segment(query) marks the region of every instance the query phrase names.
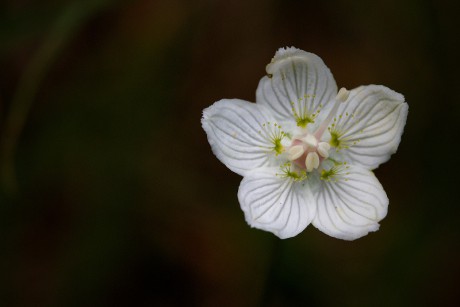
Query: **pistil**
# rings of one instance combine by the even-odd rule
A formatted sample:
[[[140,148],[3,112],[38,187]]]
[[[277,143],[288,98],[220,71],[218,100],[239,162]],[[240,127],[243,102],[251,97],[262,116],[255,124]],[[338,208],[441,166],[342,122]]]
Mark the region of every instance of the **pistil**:
[[[330,145],[325,142],[320,142],[316,139],[314,135],[310,134],[306,134],[306,135],[295,138],[292,145],[287,151],[287,156],[289,160],[293,162],[298,166],[308,172],[318,169],[321,162],[329,157],[329,153]]]

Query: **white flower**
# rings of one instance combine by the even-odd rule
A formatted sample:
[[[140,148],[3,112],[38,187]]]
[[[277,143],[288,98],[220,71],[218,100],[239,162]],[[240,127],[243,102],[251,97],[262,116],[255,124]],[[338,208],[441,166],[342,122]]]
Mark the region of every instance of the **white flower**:
[[[203,111],[202,124],[214,153],[229,169],[244,177],[239,187],[238,198],[248,224],[253,227],[272,232],[280,238],[294,237],[311,223],[322,232],[339,239],[354,240],[379,229],[379,222],[387,215],[388,198],[380,183],[371,170],[386,162],[398,148],[409,108],[403,96],[383,86],[373,85],[359,87],[350,91],[343,88],[338,91],[335,81],[330,71],[318,56],[295,48],[282,48],[277,51],[270,64],[266,67],[267,75],[261,79],[256,92],[256,104],[236,99],[226,99],[218,101]]]

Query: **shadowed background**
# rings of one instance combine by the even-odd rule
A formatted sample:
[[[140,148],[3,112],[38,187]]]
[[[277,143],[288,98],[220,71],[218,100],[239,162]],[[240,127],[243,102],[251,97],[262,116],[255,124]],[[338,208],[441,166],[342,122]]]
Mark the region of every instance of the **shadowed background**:
[[[238,0],[37,1],[17,0],[0,2],[0,244],[0,306],[411,306],[454,305],[460,297],[456,281],[460,273],[458,219],[460,208],[456,188],[458,170],[455,147],[458,128],[458,72],[459,37],[454,1],[406,0],[350,1]],[[410,106],[407,125],[397,155],[375,171],[390,199],[389,215],[382,221],[380,231],[349,243],[326,236],[311,226],[295,238],[284,240],[247,226],[235,195],[241,178],[230,171],[213,156],[200,122],[202,109],[222,98],[238,98],[254,101],[256,87],[276,49],[290,45],[318,54],[332,71],[339,87],[353,88],[365,84],[383,84],[404,95]]]

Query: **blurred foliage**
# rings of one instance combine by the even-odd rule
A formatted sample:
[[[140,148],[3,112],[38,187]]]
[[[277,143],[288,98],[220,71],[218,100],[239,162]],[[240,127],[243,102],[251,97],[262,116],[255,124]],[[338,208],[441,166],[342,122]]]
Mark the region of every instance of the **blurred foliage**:
[[[410,306],[455,305],[460,296],[455,282],[460,274],[457,187],[455,152],[459,106],[455,91],[460,80],[457,68],[460,39],[455,2],[422,0],[334,1],[270,0],[236,1],[213,0],[59,1],[6,0],[0,3],[0,170],[0,238],[3,248],[0,257],[0,306]],[[319,54],[331,69],[339,86],[351,88],[364,84],[383,84],[404,94],[410,106],[408,121],[399,152],[376,172],[390,199],[390,210],[379,231],[352,243],[327,237],[311,226],[296,238],[282,240],[246,225],[236,197],[240,177],[230,172],[213,156],[200,125],[201,110],[221,98],[239,98],[253,101],[257,84],[277,48],[290,45]]]

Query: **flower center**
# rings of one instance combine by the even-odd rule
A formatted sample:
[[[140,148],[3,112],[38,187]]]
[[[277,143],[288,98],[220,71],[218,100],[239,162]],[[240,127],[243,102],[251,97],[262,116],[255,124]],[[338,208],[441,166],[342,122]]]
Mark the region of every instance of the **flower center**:
[[[311,172],[315,169],[317,169],[323,160],[329,157],[329,153],[330,145],[326,142],[318,142],[317,138],[312,134],[307,133],[306,135],[300,137],[294,138],[291,146],[287,151],[288,155],[288,159],[292,161],[299,167],[306,170],[307,172]]]
[[[319,168],[321,162],[329,157],[330,144],[327,142],[320,141],[331,120],[335,117],[341,103],[346,101],[349,96],[349,91],[342,87],[336,96],[334,105],[330,112],[326,118],[315,132],[311,134],[307,133],[293,138],[291,145],[287,150],[289,160],[299,167],[309,172]]]

